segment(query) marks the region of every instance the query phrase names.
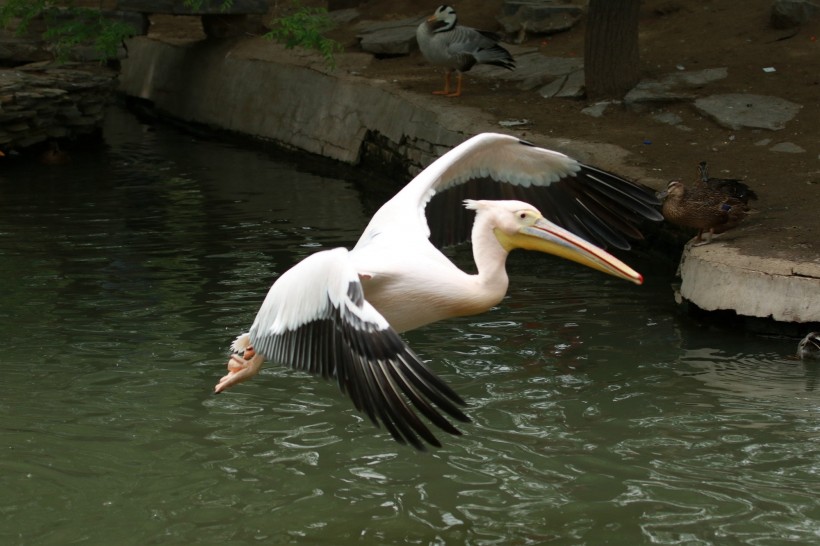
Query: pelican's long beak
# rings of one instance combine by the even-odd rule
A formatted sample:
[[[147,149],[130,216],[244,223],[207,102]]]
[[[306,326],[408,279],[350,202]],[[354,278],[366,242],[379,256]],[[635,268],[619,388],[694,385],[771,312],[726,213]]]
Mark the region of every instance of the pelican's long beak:
[[[611,275],[641,285],[643,281],[643,276],[609,253],[543,218],[539,218],[533,225],[520,228],[518,233],[507,239],[511,248],[522,248],[552,254],[570,260]]]

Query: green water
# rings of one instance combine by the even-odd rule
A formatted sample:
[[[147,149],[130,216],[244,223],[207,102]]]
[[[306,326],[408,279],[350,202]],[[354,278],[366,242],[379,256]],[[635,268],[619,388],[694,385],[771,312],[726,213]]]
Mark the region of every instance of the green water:
[[[467,400],[473,423],[463,426],[464,437],[444,438],[445,448],[422,454],[399,446],[356,412],[331,384],[269,364],[253,381],[217,397],[209,394],[223,372],[230,340],[249,326],[274,276],[316,249],[353,244],[371,212],[354,183],[311,175],[295,162],[142,125],[115,110],[106,129],[106,150],[73,150],[74,162],[64,167],[0,164],[0,385],[0,544],[516,544],[808,544],[820,542],[820,401],[817,367],[791,359],[796,343],[710,330],[683,317],[673,303],[670,276],[650,263],[634,263],[649,279],[641,288],[547,257],[523,253],[510,257],[511,291],[501,306],[486,315],[450,321],[406,334],[407,341]],[[468,266],[469,249],[458,249],[453,259]]]

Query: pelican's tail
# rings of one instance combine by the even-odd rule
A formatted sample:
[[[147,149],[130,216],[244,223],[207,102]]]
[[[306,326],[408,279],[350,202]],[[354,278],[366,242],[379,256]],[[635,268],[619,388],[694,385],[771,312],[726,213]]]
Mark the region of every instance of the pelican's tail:
[[[249,333],[244,333],[240,335],[232,342],[231,347],[232,352],[240,354],[245,352],[250,346],[251,342]]]

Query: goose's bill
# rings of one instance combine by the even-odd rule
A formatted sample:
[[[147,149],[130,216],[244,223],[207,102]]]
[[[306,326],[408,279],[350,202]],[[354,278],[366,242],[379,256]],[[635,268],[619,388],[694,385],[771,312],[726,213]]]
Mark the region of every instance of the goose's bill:
[[[543,218],[539,218],[532,226],[523,227],[508,240],[511,247],[538,251],[558,256],[639,285],[643,283],[643,276],[617,258],[583,239]]]

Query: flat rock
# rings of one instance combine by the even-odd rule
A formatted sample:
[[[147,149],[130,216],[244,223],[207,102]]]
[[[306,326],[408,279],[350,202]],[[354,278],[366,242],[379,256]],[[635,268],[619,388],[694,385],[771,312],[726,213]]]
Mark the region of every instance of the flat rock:
[[[406,55],[417,48],[416,37],[416,28],[424,18],[415,18],[381,22],[369,21],[363,21],[357,25],[357,35],[360,39],[360,45],[363,51],[377,55]]]
[[[583,60],[579,58],[549,57],[544,56],[536,50],[519,48],[502,44],[511,51],[516,62],[516,68],[511,71],[489,65],[480,65],[473,68],[469,73],[481,76],[490,76],[503,80],[520,82],[518,87],[523,90],[535,89],[542,86],[546,83],[562,76],[566,76],[583,68]]]
[[[701,246],[686,245],[679,269],[682,282],[679,292],[684,299],[707,311],[722,310],[732,310],[743,316],[767,318],[785,322],[820,322],[820,298],[816,298],[818,282],[820,278],[820,263],[796,263],[790,260],[749,255],[740,251],[725,239]]]
[[[612,102],[610,101],[602,101],[589,106],[581,110],[581,113],[593,117],[602,117],[605,111]]]
[[[539,94],[545,98],[577,98],[584,95],[585,75],[583,69],[580,69],[563,76],[561,76],[539,90]]]
[[[691,91],[713,82],[727,78],[728,72],[726,67],[712,68],[696,71],[685,71],[672,73],[658,80],[643,80],[634,88],[628,92],[624,99],[627,105],[632,105],[640,103],[651,103],[685,101],[692,100],[696,97]]]
[[[784,153],[805,153],[806,150],[799,146],[793,143],[789,142],[781,142],[771,147],[769,151]]]
[[[693,131],[690,127],[683,125],[683,119],[678,115],[672,112],[662,111],[652,115],[652,118],[657,121],[674,127],[683,131]]]
[[[774,0],[772,7],[770,22],[773,27],[783,29],[796,27],[807,22],[815,17],[820,16],[820,3],[809,0]]]
[[[497,19],[506,34],[552,34],[568,30],[575,26],[583,16],[583,9],[579,6],[570,4],[566,2],[552,2],[548,0],[507,0],[502,7],[502,15]]]
[[[354,8],[347,8],[343,9],[328,11],[328,17],[337,25],[344,25],[356,19],[360,16],[360,12]]]
[[[719,94],[698,99],[693,103],[697,110],[713,119],[720,125],[733,130],[748,128],[775,130],[781,130],[798,112],[803,106],[778,97],[748,94]]]

